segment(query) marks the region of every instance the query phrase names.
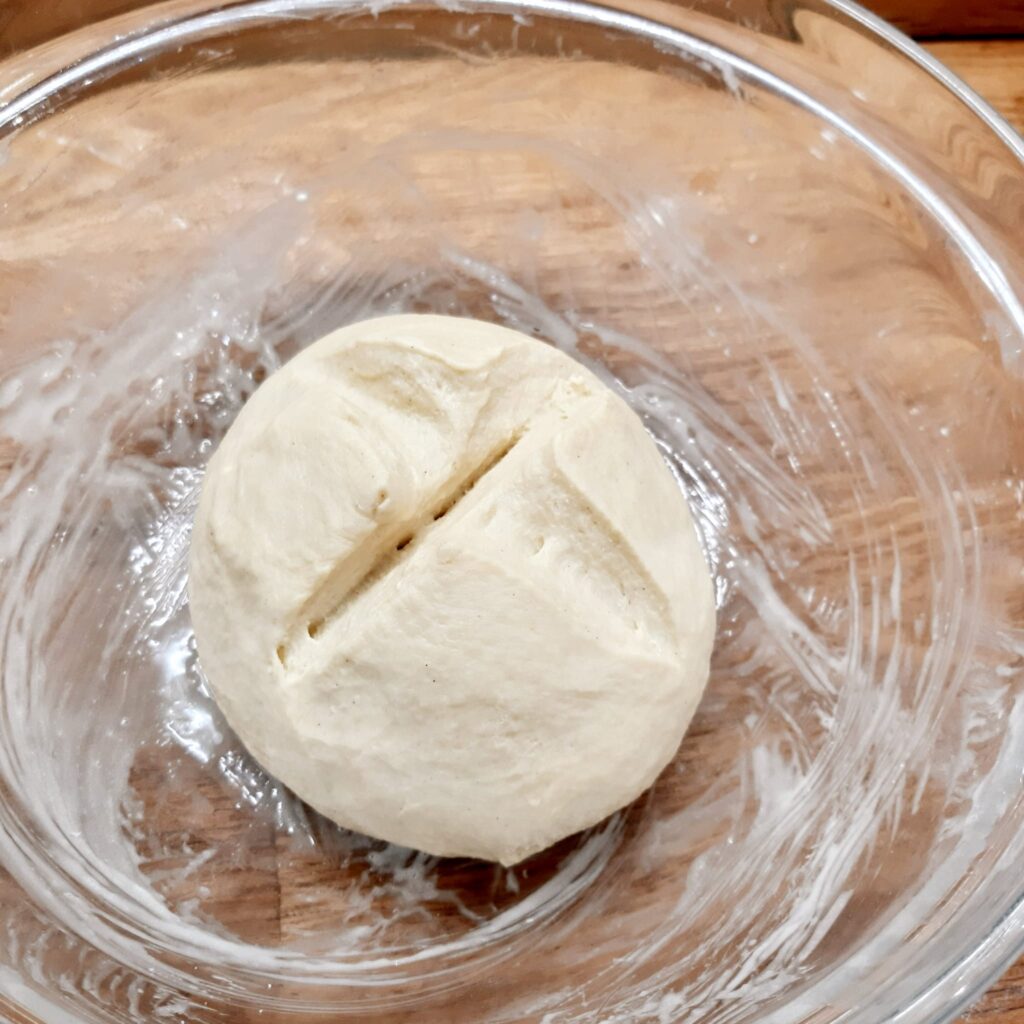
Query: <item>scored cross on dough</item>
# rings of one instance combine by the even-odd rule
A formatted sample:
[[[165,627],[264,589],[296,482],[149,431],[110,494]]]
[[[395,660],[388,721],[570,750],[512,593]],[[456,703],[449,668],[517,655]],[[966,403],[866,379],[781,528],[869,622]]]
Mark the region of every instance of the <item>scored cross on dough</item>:
[[[377,586],[407,556],[402,553],[412,545],[422,543],[434,524],[444,517],[457,503],[505,458],[518,441],[518,436],[506,442],[478,468],[454,480],[449,491],[434,508],[420,514],[415,522],[401,522],[377,533],[363,556],[376,551],[376,558],[361,576],[355,575],[348,559],[341,559],[298,612],[290,641],[279,646],[278,655],[284,666],[286,654],[296,650],[296,642],[303,643],[303,634],[310,639],[317,639],[326,626],[339,618],[347,605],[352,603],[372,587]],[[382,490],[376,508],[378,512],[390,496]]]

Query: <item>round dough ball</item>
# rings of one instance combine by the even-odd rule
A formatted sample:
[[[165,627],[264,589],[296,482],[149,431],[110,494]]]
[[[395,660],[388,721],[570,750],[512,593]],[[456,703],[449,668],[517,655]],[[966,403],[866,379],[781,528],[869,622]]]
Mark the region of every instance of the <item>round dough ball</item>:
[[[436,854],[470,856],[512,864],[605,817],[643,793],[673,756],[706,684],[714,627],[713,588],[684,497],[636,414],[590,372],[553,347],[504,328],[471,320],[408,314],[347,326],[310,346],[262,385],[245,406],[209,464],[194,529],[190,558],[190,601],[201,664],[228,721],[258,761],[316,809],[347,828]]]

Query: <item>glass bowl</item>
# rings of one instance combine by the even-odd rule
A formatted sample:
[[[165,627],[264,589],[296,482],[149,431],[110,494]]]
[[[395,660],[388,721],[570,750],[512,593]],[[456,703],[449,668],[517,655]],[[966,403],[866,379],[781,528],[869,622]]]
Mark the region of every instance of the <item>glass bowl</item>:
[[[679,4],[656,0],[405,3],[346,0],[172,0],[36,40],[0,62],[0,672],[0,1001],[9,1020],[477,1022],[921,1022],[947,1019],[1004,966],[1021,945],[1024,729],[1024,308],[1022,143],[960,83],[899,35],[848,2],[757,0]],[[646,797],[600,826],[514,868],[433,858],[347,833],[317,817],[258,769],[218,716],[196,662],[184,587],[190,521],[205,461],[248,394],[295,351],[335,326],[395,310],[475,315],[534,333],[600,371],[642,415],[691,502],[716,579],[719,627],[710,688],[677,758]]]

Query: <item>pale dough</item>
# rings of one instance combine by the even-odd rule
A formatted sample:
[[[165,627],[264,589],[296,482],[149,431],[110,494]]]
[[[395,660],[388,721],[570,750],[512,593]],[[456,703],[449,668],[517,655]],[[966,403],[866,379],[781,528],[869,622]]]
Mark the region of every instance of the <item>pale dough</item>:
[[[684,497],[636,414],[589,371],[551,346],[502,327],[459,318],[406,315],[359,323],[322,338],[269,378],[246,404],[209,464],[191,542],[189,592],[201,665],[229,723],[259,762],[317,810],[350,829],[436,854],[472,856],[511,864],[601,820],[645,791],[674,754],[706,684],[714,627],[713,588]]]

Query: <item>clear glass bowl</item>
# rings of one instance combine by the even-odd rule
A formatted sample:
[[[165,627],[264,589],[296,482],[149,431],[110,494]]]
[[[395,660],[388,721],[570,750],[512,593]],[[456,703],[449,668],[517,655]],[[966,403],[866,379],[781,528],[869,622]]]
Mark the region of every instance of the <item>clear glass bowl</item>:
[[[1024,175],[1020,140],[967,90],[904,39],[847,2],[463,1],[446,6],[326,0],[173,0],[37,41],[0,62],[0,667],[0,1003],[14,1020],[276,1021],[811,1022],[938,1021],[954,1014],[1020,946],[1024,738],[1024,310]],[[513,869],[431,858],[348,834],[319,819],[259,771],[216,713],[195,660],[183,586],[189,527],[204,462],[248,393],[297,349],[338,324],[398,309],[473,314],[534,332],[602,371],[645,418],[693,505],[717,582],[720,624],[710,689],[677,759],[646,798],[601,826]]]

